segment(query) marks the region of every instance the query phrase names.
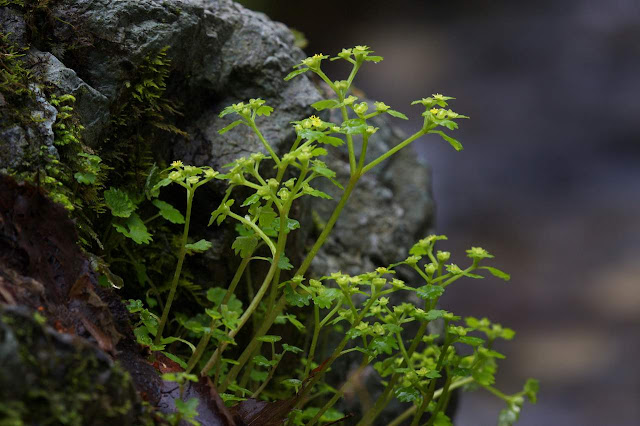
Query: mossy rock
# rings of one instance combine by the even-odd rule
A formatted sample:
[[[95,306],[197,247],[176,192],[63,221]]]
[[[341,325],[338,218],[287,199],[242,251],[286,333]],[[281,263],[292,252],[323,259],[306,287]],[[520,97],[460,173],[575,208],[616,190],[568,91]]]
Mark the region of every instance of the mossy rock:
[[[59,333],[43,324],[44,318],[31,314],[28,309],[11,307],[0,307],[0,406],[0,426],[54,424],[77,425],[136,425],[150,423],[144,419],[142,408],[128,373],[103,352],[83,339],[72,335]]]

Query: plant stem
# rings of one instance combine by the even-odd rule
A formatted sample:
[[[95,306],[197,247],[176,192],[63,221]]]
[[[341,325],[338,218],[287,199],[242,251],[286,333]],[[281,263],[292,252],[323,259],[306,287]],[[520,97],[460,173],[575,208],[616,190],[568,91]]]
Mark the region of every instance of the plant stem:
[[[266,141],[264,137],[260,131],[257,127],[254,121],[251,119],[252,120],[248,120],[249,124],[249,125],[254,131],[259,138],[261,142],[265,148],[267,150],[274,161],[278,167],[280,164],[280,160],[279,158],[272,148],[270,144]]]
[[[205,350],[215,326],[216,320],[212,319],[210,327],[212,331],[204,334],[197,346],[195,351],[190,358],[188,362],[188,366],[185,373],[190,373],[193,368],[200,359]],[[251,259],[252,258],[248,257],[243,259],[237,269],[235,274],[220,305],[221,306],[228,303],[229,300],[234,291]]]
[[[195,188],[187,188],[187,205],[186,209],[185,222],[178,259],[171,286],[169,295],[166,302],[157,331],[156,335],[154,339],[154,344],[159,344],[162,339],[163,330],[166,324],[171,306],[175,295],[179,280],[184,259],[187,251],[186,247],[188,236],[191,214],[191,212]]]
[[[388,426],[399,426],[402,422],[408,418],[416,411],[417,407],[416,405],[412,405],[389,424]],[[467,377],[452,383],[449,387],[449,392],[457,388],[461,387],[474,381],[472,377]],[[432,400],[440,397],[443,393],[443,388],[434,391]]]
[[[303,375],[303,379],[307,377],[310,371],[312,362],[314,357],[318,338],[321,327],[319,317],[319,307],[314,304],[314,330],[311,344],[307,358],[307,364]]]
[[[417,139],[422,136],[426,133],[425,129],[421,129],[421,130],[417,132],[385,153],[368,164],[362,169],[362,175],[378,164],[391,156],[400,150],[404,148]]]

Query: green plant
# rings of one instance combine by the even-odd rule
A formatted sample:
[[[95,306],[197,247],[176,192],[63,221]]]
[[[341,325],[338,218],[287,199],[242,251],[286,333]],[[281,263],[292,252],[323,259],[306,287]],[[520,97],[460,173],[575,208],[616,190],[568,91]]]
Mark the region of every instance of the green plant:
[[[374,160],[366,161],[368,142],[378,129],[370,125],[368,120],[383,113],[402,119],[408,118],[380,101],[371,106],[349,93],[354,79],[363,63],[383,60],[364,45],[342,50],[333,60],[344,60],[352,66],[347,80],[332,81],[320,68],[327,56],[318,55],[305,59],[284,80],[312,71],[334,91],[336,97],[313,103],[315,110],[338,110],[343,122],[335,123],[313,116],[293,123],[297,138],[288,151],[280,156],[259,130],[257,120],[270,115],[274,110],[259,98],[226,107],[219,115],[238,118],[219,132],[225,133],[237,126],[248,126],[257,136],[267,154],[255,153],[226,165],[224,173],[174,162],[154,187],[154,192],[174,182],[186,189],[186,212],[171,286],[160,319],[142,307],[140,300],[130,302],[131,310],[143,313],[137,332],[140,341],[155,350],[164,350],[165,345],[185,338],[163,337],[186,253],[207,251],[212,245],[207,241],[188,243],[189,225],[195,190],[214,178],[227,181],[228,188],[220,205],[211,215],[210,224],[234,220],[238,236],[231,246],[242,260],[227,289],[211,288],[206,295],[210,303],[203,314],[189,319],[176,317],[178,323],[199,341],[187,358],[167,352],[189,374],[198,366],[200,376],[213,376],[213,382],[227,402],[260,397],[287,393],[294,388],[296,403],[288,424],[314,424],[336,418],[331,410],[346,388],[335,390],[322,383],[323,376],[339,356],[360,352],[362,368],[373,364],[387,387],[358,425],[371,425],[393,397],[412,406],[393,423],[412,417],[411,425],[418,425],[425,413],[431,413],[427,424],[442,426],[451,423],[445,412],[453,389],[482,387],[507,402],[507,408],[500,415],[501,426],[516,422],[525,397],[535,403],[538,382],[531,380],[517,394],[507,395],[493,387],[497,361],[504,356],[492,348],[495,339],[511,339],[515,332],[485,319],[466,318],[462,324],[459,316],[436,307],[447,286],[464,277],[478,280],[482,271],[508,281],[509,275],[483,263],[494,256],[475,246],[466,252],[472,263],[464,268],[449,262],[450,254],[434,247],[444,236],[429,236],[412,247],[406,260],[353,277],[339,272],[313,278],[305,275],[318,251],[326,241],[359,180],[373,168],[426,134],[438,135],[458,151],[463,146],[441,129],[456,130],[458,119],[468,118],[447,108],[451,97],[436,94],[412,103],[424,107],[422,128]],[[285,252],[289,234],[301,226],[291,215],[294,202],[302,197],[332,198],[311,185],[318,179],[327,179],[340,189],[342,195],[315,242],[296,269]],[[287,307],[307,308],[313,323],[313,336],[306,350],[283,342],[281,336],[268,333],[274,323],[286,321],[297,327],[303,326],[292,312],[283,313]],[[337,182],[336,175],[320,158],[328,154],[326,147],[347,146],[350,174],[347,182]],[[257,290],[247,289],[252,295],[245,309],[236,294],[243,275],[251,284],[249,264],[263,261],[267,269]],[[326,359],[317,360],[318,343],[323,329],[342,327],[343,336]],[[272,383],[283,357],[305,355],[298,376]],[[222,357],[251,319],[253,335],[235,361]],[[411,268],[423,279],[423,286],[410,285],[394,277],[399,268]],[[408,302],[393,306],[389,295],[396,293],[414,293],[424,302],[420,307]],[[427,335],[427,326],[436,320],[444,323],[442,336]],[[122,208],[131,214],[136,206],[123,200]],[[405,324],[418,323],[417,330],[411,334]],[[467,346],[468,355],[461,355],[459,346]],[[237,204],[234,194],[244,194]],[[322,404],[305,408],[311,401]]]

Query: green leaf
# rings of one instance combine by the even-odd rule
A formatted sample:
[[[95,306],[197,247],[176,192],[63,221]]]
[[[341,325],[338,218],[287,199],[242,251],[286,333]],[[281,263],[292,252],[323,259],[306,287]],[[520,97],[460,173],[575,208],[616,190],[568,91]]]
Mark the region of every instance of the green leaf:
[[[282,254],[279,259],[278,262],[278,268],[282,270],[290,270],[294,267],[293,266],[290,262],[289,258],[288,258]]]
[[[168,203],[157,199],[156,199],[151,203],[159,209],[159,214],[165,219],[172,223],[177,224],[184,224],[185,220],[182,214],[178,210]]]
[[[318,148],[320,147],[313,149],[311,153],[314,156],[324,156],[328,154],[327,150],[323,148]]]
[[[511,279],[510,275],[496,268],[487,266],[481,266],[480,269],[484,269],[488,270],[491,274],[498,278],[508,281]]]
[[[427,133],[431,133],[438,134],[453,147],[456,151],[460,151],[464,149],[461,143],[455,139],[447,135],[443,132],[438,130],[432,130]]]
[[[95,184],[97,179],[97,175],[93,173],[89,172],[81,173],[83,172],[75,172],[74,177],[78,182],[82,184],[91,185]]]
[[[323,100],[313,103],[311,106],[318,111],[321,111],[325,109],[338,107],[340,104],[337,100],[333,99],[326,99],[328,100]]]
[[[326,135],[320,138],[319,137],[318,142],[330,145],[336,147],[343,145],[345,143],[343,139],[337,137]]]
[[[435,415],[434,423],[433,421],[433,426],[453,426],[453,425],[449,417],[444,413],[440,411]]]
[[[272,207],[268,206],[262,206],[260,208],[258,220],[259,226],[261,229],[270,228],[274,226],[274,221],[276,220],[277,216],[276,212],[274,211]],[[278,224],[279,226],[279,221]]]
[[[324,288],[313,298],[314,304],[320,308],[324,309],[328,309],[332,306],[334,301],[342,296],[342,294],[340,290],[336,288]]]
[[[270,115],[273,110],[273,108],[264,104],[256,109],[256,115],[259,116],[270,116]]]
[[[276,323],[280,323],[284,324],[286,320],[287,321],[288,321],[293,325],[299,330],[301,331],[305,330],[305,326],[299,321],[297,320],[296,316],[292,314],[287,314],[289,315],[279,315],[276,319]]]
[[[286,344],[282,344],[283,351],[295,353],[299,353],[303,352],[303,349],[299,348],[298,347]]]
[[[397,340],[392,336],[381,336],[373,339],[369,347],[372,350],[377,354],[379,354],[383,352],[387,354],[387,355],[391,355],[393,349],[398,349]]]
[[[457,342],[458,341],[465,344],[473,346],[481,346],[485,341],[484,339],[476,337],[470,336],[460,336],[457,338]]]
[[[393,109],[389,109],[385,112],[392,116],[398,118],[405,119],[403,120],[408,120],[408,117],[404,114],[398,111],[392,110]]]
[[[287,81],[305,72],[309,71],[309,68],[302,68],[291,72],[283,79],[286,81]]]
[[[116,188],[111,187],[110,189],[103,192],[105,203],[110,209],[113,215],[119,217],[128,218],[134,211],[136,207],[126,193]]]
[[[214,306],[218,307],[222,302],[226,294],[227,290],[219,287],[216,287],[207,289],[206,297],[209,301],[213,302]],[[227,302],[227,306],[230,311],[240,313],[242,312],[242,303],[233,293]]]
[[[334,178],[337,174],[332,170],[326,167],[327,166],[323,163],[318,161],[319,162],[315,162],[311,169],[316,173],[327,178]]]
[[[187,363],[177,356],[168,352],[164,351],[161,352],[165,355],[165,356],[178,364],[182,368],[186,370],[187,368]]]
[[[402,402],[413,402],[421,400],[421,395],[419,390],[415,387],[409,386],[411,387],[402,387],[395,390],[395,395],[398,400]]]
[[[456,368],[451,371],[452,376],[466,377],[471,376],[472,372],[472,370],[467,368]]]
[[[202,239],[195,243],[187,244],[186,243],[185,248],[188,250],[194,252],[204,252],[211,248],[212,244],[208,241]]]
[[[132,213],[124,223],[124,226],[116,223],[113,224],[114,228],[120,233],[131,239],[138,244],[147,244],[152,241],[152,236],[147,231],[147,229],[143,222],[140,218],[136,213]]]
[[[428,311],[425,316],[425,320],[432,321],[443,317],[446,312],[447,311],[434,309]]]
[[[253,362],[257,365],[263,367],[269,367],[273,366],[277,364],[277,360],[269,360],[265,357],[262,355],[258,355],[253,357]]]
[[[347,120],[342,123],[341,129],[347,134],[361,134],[365,132],[368,126],[365,120],[357,118],[359,119],[353,119]]]
[[[284,290],[287,303],[297,307],[308,306],[310,302],[311,296],[308,294],[302,295],[293,290],[289,283],[287,283]]]
[[[307,194],[314,197],[316,197],[326,199],[334,199],[330,195],[325,193],[325,192],[315,189],[312,190],[312,191]]]
[[[185,402],[180,399],[175,399],[175,404],[176,408],[182,415],[188,419],[193,419],[198,415],[197,408],[199,402],[197,398],[191,398]]]
[[[261,197],[256,193],[254,193],[246,199],[245,200],[241,206],[242,207],[248,206],[253,204],[259,201]]]
[[[526,382],[523,390],[524,394],[529,400],[534,405],[537,401],[537,394],[539,391],[539,380],[529,378]]]
[[[364,60],[367,61],[371,61],[375,63],[377,63],[383,60],[383,57],[381,56],[371,55],[373,56],[368,56],[364,57]]]
[[[257,340],[262,342],[269,343],[274,343],[279,341],[283,338],[281,336],[273,335],[263,335],[265,336],[258,337]]]
[[[241,124],[245,124],[245,122],[241,119],[235,121],[223,128],[219,130],[218,129],[218,133],[222,135],[235,127]]]
[[[258,242],[257,238],[254,236],[238,236],[235,240],[232,245],[236,255],[241,254],[239,255],[243,258],[249,257],[257,246]]]
[[[429,284],[416,289],[416,293],[421,299],[426,300],[431,300],[436,299],[441,296],[444,292],[444,287],[437,285],[431,285]]]
[[[509,406],[501,411],[499,415],[498,422],[498,426],[511,426],[515,424],[519,417],[520,407],[514,404],[509,404]]]

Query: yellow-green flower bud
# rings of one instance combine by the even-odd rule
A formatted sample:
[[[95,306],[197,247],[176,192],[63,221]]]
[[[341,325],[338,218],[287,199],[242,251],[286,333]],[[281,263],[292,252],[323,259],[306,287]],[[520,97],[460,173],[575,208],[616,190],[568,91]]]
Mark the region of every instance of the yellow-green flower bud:
[[[450,257],[450,252],[444,251],[438,251],[436,256],[439,262],[442,263],[447,261]]]

